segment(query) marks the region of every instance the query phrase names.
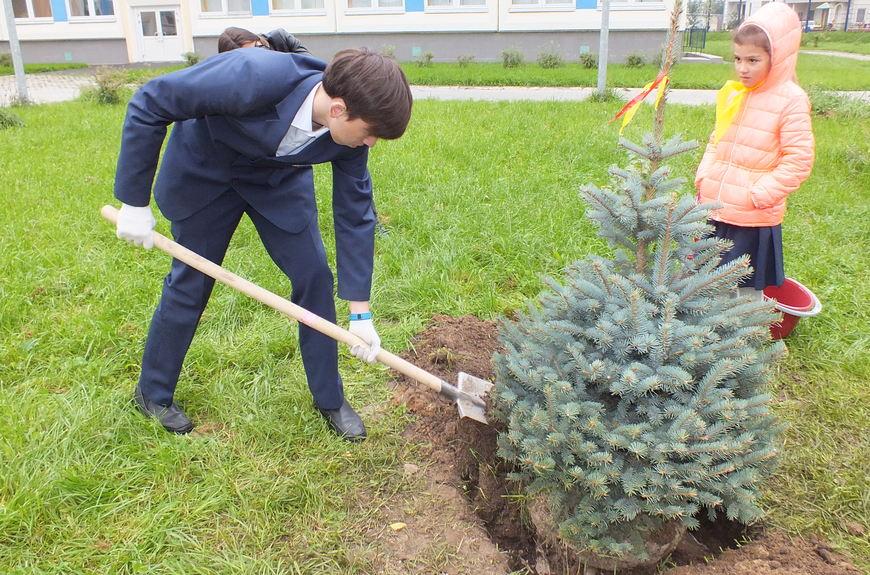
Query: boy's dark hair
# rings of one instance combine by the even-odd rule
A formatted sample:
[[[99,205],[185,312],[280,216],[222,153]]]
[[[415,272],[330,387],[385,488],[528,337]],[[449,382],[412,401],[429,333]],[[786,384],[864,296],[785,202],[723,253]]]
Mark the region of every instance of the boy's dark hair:
[[[771,52],[771,47],[769,38],[766,32],[761,28],[752,24],[746,24],[739,27],[733,37],[733,43],[743,46],[749,45],[758,47],[764,49],[770,56]]]
[[[345,101],[349,119],[360,118],[371,126],[371,135],[384,139],[397,139],[404,133],[410,120],[412,104],[412,97],[408,81],[398,64],[392,59],[365,48],[342,50],[334,57],[325,70],[322,81],[325,92],[331,97],[341,98]]]
[[[262,40],[259,36],[245,29],[236,27],[227,27],[218,39],[218,52],[221,53],[240,48],[245,44]]]

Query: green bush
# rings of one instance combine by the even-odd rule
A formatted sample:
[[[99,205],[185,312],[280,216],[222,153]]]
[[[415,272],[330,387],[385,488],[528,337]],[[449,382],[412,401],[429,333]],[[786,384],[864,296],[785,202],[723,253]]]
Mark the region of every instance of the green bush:
[[[561,67],[564,63],[560,54],[554,51],[546,51],[539,54],[537,58],[537,63],[541,68],[550,69]]]
[[[596,68],[598,64],[597,56],[590,53],[585,53],[580,55],[579,61],[582,67],[588,69]]]
[[[420,67],[431,67],[433,63],[434,56],[432,52],[427,51],[421,54],[420,59],[416,60],[416,64]]]
[[[5,108],[0,108],[0,130],[16,127],[22,127],[24,124],[20,117],[15,114],[11,111]]]
[[[471,55],[462,55],[457,58],[458,65],[461,67],[466,67],[475,61],[475,56]]]
[[[12,58],[10,53],[0,53],[0,67],[12,67],[13,65]]]
[[[380,54],[384,56],[391,59],[395,59],[396,46],[392,45],[383,45],[381,49]]]
[[[193,66],[201,61],[201,56],[195,52],[186,52],[182,55],[188,67],[189,66]]]
[[[504,68],[516,68],[522,65],[524,61],[524,57],[520,51],[513,49],[502,51],[502,60]]]
[[[859,99],[838,94],[834,92],[823,89],[817,86],[810,86],[807,90],[810,99],[812,112],[814,114],[827,117],[836,116],[855,119],[866,119],[870,118],[870,104]]]
[[[645,60],[643,56],[639,54],[634,53],[627,56],[625,62],[625,66],[631,68],[640,68],[645,64]]]
[[[95,75],[95,78],[97,86],[84,92],[82,97],[87,100],[91,100],[101,104],[111,105],[120,103],[124,98],[124,90],[127,82],[127,78],[123,71],[103,68],[98,70]]]
[[[596,90],[589,98],[589,101],[600,103],[605,103],[617,101],[621,99],[613,89],[607,86],[603,92],[604,93],[600,93]]]

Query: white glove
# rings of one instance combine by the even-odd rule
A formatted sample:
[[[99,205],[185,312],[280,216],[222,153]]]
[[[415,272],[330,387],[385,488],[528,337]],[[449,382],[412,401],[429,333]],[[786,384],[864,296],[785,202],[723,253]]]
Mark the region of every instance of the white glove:
[[[139,246],[149,249],[153,248],[153,239],[152,232],[156,224],[156,220],[153,216],[150,206],[138,207],[133,206],[122,203],[117,219],[116,230],[117,237]]]
[[[375,362],[377,354],[379,353],[381,340],[374,327],[371,319],[353,320],[349,322],[349,331],[369,344],[368,347],[361,345],[355,345],[351,347],[351,353],[358,358],[370,363]]]

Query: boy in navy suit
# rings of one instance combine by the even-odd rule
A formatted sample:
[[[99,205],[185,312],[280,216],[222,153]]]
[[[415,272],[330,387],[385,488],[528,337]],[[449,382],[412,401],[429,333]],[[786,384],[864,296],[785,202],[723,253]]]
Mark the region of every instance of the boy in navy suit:
[[[220,265],[234,231],[245,213],[251,218],[270,256],[292,282],[292,302],[335,323],[333,281],[318,226],[311,164],[332,162],[333,204],[339,296],[350,303],[349,329],[370,345],[353,347],[353,355],[372,363],[381,347],[369,306],[373,262],[375,222],[371,181],[367,167],[368,151],[380,138],[395,139],[403,134],[410,119],[412,99],[407,80],[396,62],[366,49],[340,51],[328,66],[308,54],[289,54],[263,50],[235,50],[210,58],[198,65],[154,79],[141,88],[129,102],[115,180],[115,195],[122,203],[117,225],[117,236],[150,249],[154,219],[150,207],[151,185],[158,208],[170,221],[175,241]],[[182,363],[214,284],[212,279],[174,259],[150,326],[134,398],[140,410],[174,433],[188,433],[194,426],[173,399]],[[337,342],[300,323],[300,348],[308,383],[316,405],[336,433],[349,440],[365,439],[365,425],[345,399],[337,365]],[[159,153],[169,124],[174,124],[159,172],[154,182]]]

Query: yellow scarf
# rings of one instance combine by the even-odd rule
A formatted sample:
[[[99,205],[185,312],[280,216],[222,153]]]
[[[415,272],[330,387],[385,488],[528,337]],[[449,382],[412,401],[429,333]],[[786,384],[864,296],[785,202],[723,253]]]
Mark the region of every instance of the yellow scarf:
[[[732,123],[742,106],[747,94],[757,88],[760,84],[750,87],[746,87],[740,81],[729,80],[724,85],[717,93],[716,102],[716,119],[714,133],[714,143],[718,143]]]

